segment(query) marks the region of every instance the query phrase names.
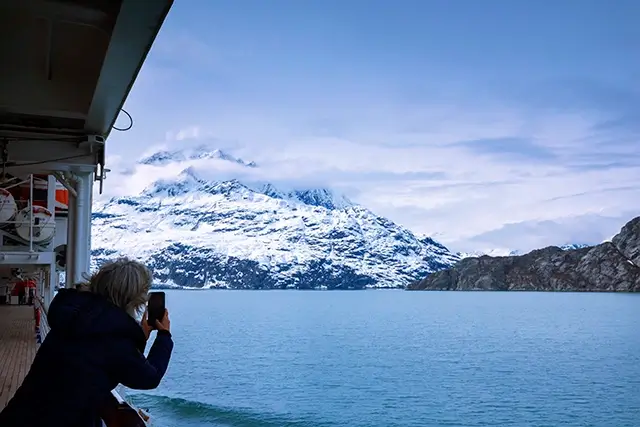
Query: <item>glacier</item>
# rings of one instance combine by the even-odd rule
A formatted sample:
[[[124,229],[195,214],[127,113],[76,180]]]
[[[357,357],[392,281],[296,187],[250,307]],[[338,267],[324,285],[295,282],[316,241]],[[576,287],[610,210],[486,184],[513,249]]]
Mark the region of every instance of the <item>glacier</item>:
[[[92,262],[94,267],[114,257],[127,256],[145,262],[153,271],[156,285],[172,287],[244,289],[337,289],[402,288],[432,272],[450,267],[461,258],[430,237],[419,237],[406,228],[378,215],[329,189],[280,189],[270,183],[258,184],[244,183],[236,179],[212,180],[203,178],[194,167],[187,166],[176,176],[155,181],[138,194],[94,201],[92,224]],[[194,150],[162,151],[146,157],[138,162],[146,166],[164,167],[168,164],[181,164],[194,159],[216,159],[249,168],[259,167],[256,163],[244,161],[221,151],[199,147]]]

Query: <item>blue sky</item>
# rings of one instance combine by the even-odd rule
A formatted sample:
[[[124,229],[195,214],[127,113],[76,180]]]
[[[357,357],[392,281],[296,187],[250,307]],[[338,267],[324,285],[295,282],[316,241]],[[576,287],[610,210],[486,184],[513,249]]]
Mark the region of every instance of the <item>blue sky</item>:
[[[261,164],[262,178],[288,185],[321,185],[331,187],[381,214],[420,233],[430,234],[457,250],[521,249],[572,242],[596,243],[613,235],[627,220],[639,214],[640,144],[640,1],[534,0],[398,0],[305,0],[177,0],[125,106],[135,119],[134,129],[110,136],[108,152],[114,175],[138,157],[161,146],[177,147],[205,143]],[[122,179],[112,175],[107,186],[111,193],[128,190]],[[139,183],[150,177],[141,172],[136,178]]]

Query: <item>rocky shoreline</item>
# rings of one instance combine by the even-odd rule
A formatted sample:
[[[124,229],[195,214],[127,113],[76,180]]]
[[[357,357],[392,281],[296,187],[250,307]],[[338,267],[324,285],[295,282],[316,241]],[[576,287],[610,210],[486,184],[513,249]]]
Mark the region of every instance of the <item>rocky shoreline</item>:
[[[555,291],[578,292],[640,292],[640,216],[627,223],[612,240],[595,246],[570,250],[566,250],[553,246],[535,250],[527,254],[518,256],[498,257],[483,256],[476,258],[465,258],[449,269],[433,273],[421,280],[408,285],[407,290],[494,291]]]

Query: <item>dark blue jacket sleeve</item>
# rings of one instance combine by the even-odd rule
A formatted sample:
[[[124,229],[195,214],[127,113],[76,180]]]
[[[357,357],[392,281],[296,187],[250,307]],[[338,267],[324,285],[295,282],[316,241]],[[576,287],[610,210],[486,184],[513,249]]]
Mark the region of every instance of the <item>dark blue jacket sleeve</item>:
[[[173,342],[170,333],[163,331],[159,331],[151,348],[147,357],[137,349],[131,347],[131,350],[122,355],[117,366],[117,376],[120,383],[128,388],[142,390],[149,390],[158,387],[167,369],[173,347]]]

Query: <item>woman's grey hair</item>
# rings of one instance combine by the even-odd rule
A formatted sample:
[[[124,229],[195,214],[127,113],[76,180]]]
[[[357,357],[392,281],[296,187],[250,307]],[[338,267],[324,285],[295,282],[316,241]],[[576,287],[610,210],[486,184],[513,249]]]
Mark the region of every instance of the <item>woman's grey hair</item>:
[[[150,291],[152,282],[152,274],[148,268],[139,262],[126,258],[119,258],[119,259],[105,263],[99,270],[90,277],[88,283],[89,291],[102,296],[118,307],[124,310],[131,316],[135,318],[139,315],[148,299],[148,292]]]

